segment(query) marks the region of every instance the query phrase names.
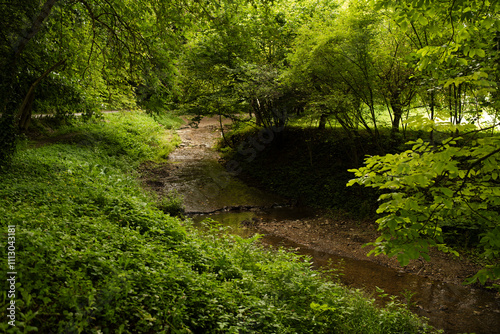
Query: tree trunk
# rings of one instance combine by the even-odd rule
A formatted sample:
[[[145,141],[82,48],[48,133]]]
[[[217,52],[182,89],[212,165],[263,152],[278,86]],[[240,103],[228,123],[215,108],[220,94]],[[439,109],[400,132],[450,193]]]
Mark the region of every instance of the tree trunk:
[[[34,99],[34,89],[29,88],[31,89],[30,90],[26,97],[20,110],[20,114],[18,122],[18,126],[19,130],[25,132],[28,128],[31,120],[32,112],[32,106]]]
[[[431,120],[434,121],[435,115],[435,93],[433,90],[431,93],[431,103],[430,107],[431,111]],[[432,127],[430,134],[431,145],[434,146],[434,127]]]
[[[321,130],[325,129],[327,120],[327,114],[323,113],[322,113],[320,117],[318,128],[320,130]]]
[[[19,130],[23,131],[27,131],[31,118],[32,106],[34,99],[34,94],[36,88],[43,79],[55,69],[65,63],[65,60],[62,60],[52,66],[39,77],[31,86],[20,108],[19,113],[16,119],[19,127]]]
[[[399,100],[399,96],[393,96],[391,99],[390,104],[391,102],[391,108],[393,112],[393,116],[391,134],[395,134],[395,133],[399,132],[400,123],[402,118],[403,113],[403,109]]]
[[[258,126],[262,126],[263,122],[263,120],[261,106],[260,102],[258,98],[257,98],[252,101],[252,106],[256,120],[256,125]]]

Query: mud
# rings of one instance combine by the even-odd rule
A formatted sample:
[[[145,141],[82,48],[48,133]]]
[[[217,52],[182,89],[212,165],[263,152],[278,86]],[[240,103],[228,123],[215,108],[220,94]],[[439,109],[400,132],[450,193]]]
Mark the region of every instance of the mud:
[[[245,183],[229,174],[219,162],[219,155],[212,147],[221,136],[220,123],[216,118],[202,119],[198,126],[186,126],[177,131],[182,141],[179,148],[170,154],[168,163],[164,164],[147,163],[142,166],[141,170],[145,184],[157,192],[160,196],[175,192],[183,196],[186,214],[210,213],[238,208],[244,209],[257,208],[285,205],[287,201],[277,196],[246,185]],[[227,126],[228,120],[221,122]]]
[[[481,268],[462,258],[457,258],[450,254],[445,254],[438,252],[431,252],[431,261],[417,260],[412,260],[408,266],[402,268],[395,258],[389,258],[385,255],[367,256],[374,247],[370,246],[363,247],[366,243],[373,242],[379,235],[373,223],[369,222],[362,222],[339,218],[331,218],[322,216],[298,220],[265,220],[261,219],[245,223],[267,233],[287,239],[312,249],[355,259],[373,262],[380,265],[393,268],[405,273],[411,273],[448,283],[461,284],[464,280],[477,272]]]

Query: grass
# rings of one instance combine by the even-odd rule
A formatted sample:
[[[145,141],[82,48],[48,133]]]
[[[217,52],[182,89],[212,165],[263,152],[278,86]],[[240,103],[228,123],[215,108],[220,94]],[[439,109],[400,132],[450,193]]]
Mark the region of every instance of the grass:
[[[184,120],[177,116],[173,116],[168,114],[162,113],[160,114],[153,114],[152,116],[156,122],[168,129],[176,129],[185,124]]]
[[[67,126],[54,136],[64,140],[48,142],[39,147],[26,147],[15,155],[12,167],[0,176],[0,223],[5,239],[9,225],[15,225],[15,268],[7,268],[7,261],[2,261],[2,273],[16,271],[15,297],[9,297],[6,282],[0,300],[0,318],[8,320],[7,306],[15,300],[15,328],[3,320],[0,324],[0,331],[8,333],[186,333],[421,333],[432,331],[424,321],[415,316],[405,306],[393,303],[382,309],[375,307],[373,299],[367,299],[362,292],[349,290],[311,270],[309,259],[284,251],[266,251],[253,240],[221,234],[221,227],[208,224],[209,229],[202,232],[193,228],[189,221],[183,221],[162,212],[153,198],[140,188],[135,169],[143,160],[161,159],[176,143],[164,143],[165,129],[141,112],[106,116],[104,121]],[[1,247],[5,260],[7,248]]]

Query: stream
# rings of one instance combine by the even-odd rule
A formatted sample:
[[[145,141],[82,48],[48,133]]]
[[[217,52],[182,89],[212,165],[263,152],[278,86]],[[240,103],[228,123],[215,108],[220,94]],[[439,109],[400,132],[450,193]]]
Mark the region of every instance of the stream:
[[[361,260],[319,251],[311,247],[268,234],[251,227],[248,223],[257,220],[272,220],[276,221],[305,220],[318,216],[313,209],[290,206],[286,200],[248,185],[227,173],[219,163],[219,155],[212,148],[216,140],[221,137],[218,118],[204,118],[197,127],[185,126],[178,131],[182,141],[181,146],[169,156],[168,170],[159,173],[155,180],[148,180],[148,185],[161,194],[167,194],[174,191],[183,196],[187,215],[196,223],[208,218],[215,220],[224,225],[232,227],[231,232],[244,237],[251,236],[256,233],[264,234],[261,240],[264,244],[274,247],[284,246],[299,254],[310,256],[316,269],[330,263],[341,263],[342,273],[340,277],[342,284],[354,288],[364,289],[368,294],[376,295],[376,287],[380,288],[390,295],[398,296],[400,301],[410,292],[414,294],[411,298],[412,310],[416,314],[427,317],[431,325],[448,333],[500,333],[500,300],[494,293],[480,289],[437,281],[365,260]]]

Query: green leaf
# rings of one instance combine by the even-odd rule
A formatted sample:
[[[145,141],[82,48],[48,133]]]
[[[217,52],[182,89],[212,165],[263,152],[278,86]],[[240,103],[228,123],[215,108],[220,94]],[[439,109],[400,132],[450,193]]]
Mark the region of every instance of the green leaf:
[[[453,208],[453,201],[449,199],[445,198],[443,198],[443,203],[444,203],[446,208],[450,209]]]
[[[398,224],[398,222],[394,219],[392,219],[387,222],[387,225],[391,231],[394,231],[396,228]]]
[[[428,19],[424,16],[420,16],[418,20],[419,23],[424,26],[428,24],[429,23]]]
[[[414,247],[408,247],[406,250],[408,254],[408,256],[412,259],[418,259],[420,255],[420,252]]]
[[[410,256],[408,254],[404,253],[399,253],[397,256],[398,262],[399,262],[402,267],[403,265],[403,267],[408,265],[410,261]]]
[[[454,191],[448,188],[441,187],[440,189],[442,193],[446,196],[451,198],[452,196],[453,198],[454,192]]]

